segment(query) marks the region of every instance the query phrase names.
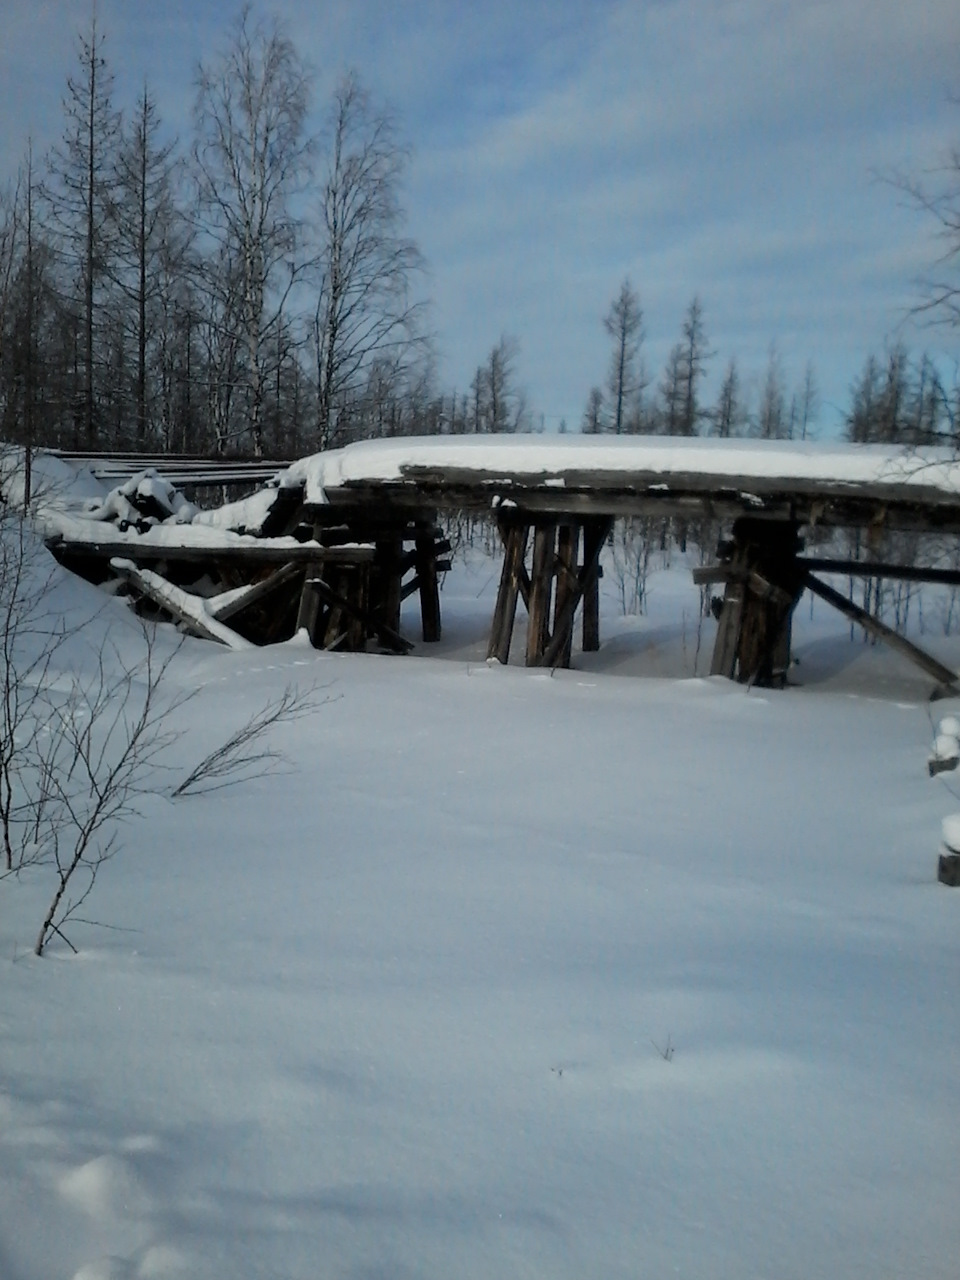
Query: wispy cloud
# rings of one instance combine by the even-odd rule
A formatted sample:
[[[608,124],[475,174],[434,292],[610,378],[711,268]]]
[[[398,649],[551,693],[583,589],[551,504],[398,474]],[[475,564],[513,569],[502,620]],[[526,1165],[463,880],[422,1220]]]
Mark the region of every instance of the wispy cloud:
[[[600,319],[625,274],[638,286],[645,306],[649,364],[663,361],[693,293],[702,298],[718,370],[729,353],[759,370],[774,339],[795,376],[812,357],[829,400],[840,402],[865,355],[898,330],[931,244],[927,227],[875,174],[884,168],[923,169],[960,135],[960,111],[948,98],[960,90],[960,6],[950,0],[652,0],[490,0],[482,6],[435,1],[279,0],[272,4],[317,72],[322,96],[346,66],[356,66],[374,91],[393,106],[414,150],[407,199],[412,229],[429,259],[444,379],[465,389],[474,368],[504,330],[521,338],[521,368],[535,408],[576,421],[591,384],[602,379],[608,358]],[[223,37],[238,7],[218,0],[97,1],[121,94],[150,76],[167,119],[183,134],[188,129],[194,67]],[[4,0],[4,37],[0,45],[0,163],[8,173],[30,130],[44,143],[57,134],[60,97],[73,60],[73,33],[90,20],[88,0]]]

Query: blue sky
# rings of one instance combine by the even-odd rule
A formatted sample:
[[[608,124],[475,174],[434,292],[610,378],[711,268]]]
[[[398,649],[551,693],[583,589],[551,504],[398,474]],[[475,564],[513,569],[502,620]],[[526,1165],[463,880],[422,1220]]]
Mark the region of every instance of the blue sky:
[[[532,408],[549,429],[578,423],[591,385],[604,380],[609,351],[601,320],[625,275],[639,292],[645,312],[647,369],[657,378],[693,295],[700,295],[712,350],[712,392],[729,357],[736,355],[746,382],[759,383],[774,341],[789,380],[798,384],[812,359],[823,398],[821,433],[830,435],[847,403],[849,387],[868,354],[901,337],[915,352],[928,347],[950,370],[960,354],[960,335],[919,329],[907,314],[920,276],[938,251],[931,225],[877,175],[895,168],[917,174],[935,167],[960,137],[960,5],[954,0],[630,0],[486,0],[481,4],[420,0],[282,0],[261,10],[277,14],[317,72],[319,98],[350,65],[394,111],[413,153],[405,195],[410,230],[425,253],[442,382],[465,392],[474,370],[503,332],[520,339],[518,371]],[[195,67],[224,37],[240,6],[220,0],[97,0],[120,103],[131,100],[146,75],[170,127],[187,134]],[[61,95],[74,61],[74,34],[89,22],[90,0],[0,0],[0,172],[11,173],[30,133],[40,151],[59,134]]]

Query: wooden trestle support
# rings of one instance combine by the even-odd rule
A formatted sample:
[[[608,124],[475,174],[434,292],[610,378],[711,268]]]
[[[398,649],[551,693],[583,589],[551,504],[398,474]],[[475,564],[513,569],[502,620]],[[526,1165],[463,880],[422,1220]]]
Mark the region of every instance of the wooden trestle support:
[[[710,674],[764,686],[784,683],[789,668],[792,614],[803,590],[803,573],[796,560],[801,547],[797,524],[741,518],[734,522],[732,539],[720,547],[721,565],[725,567],[726,587],[718,618],[718,626]]]
[[[505,554],[486,657],[508,663],[518,603],[522,599],[528,614],[526,666],[570,667],[574,626],[577,608],[582,604],[583,650],[588,651],[599,649],[598,603],[599,555],[613,523],[611,518],[601,517],[579,520],[563,517],[542,518],[514,512],[500,514],[497,520]],[[526,557],[533,536],[529,571]],[[582,542],[583,560],[577,563]]]
[[[382,526],[369,532],[372,540],[354,546],[336,545],[336,532],[316,529],[318,540],[333,541],[305,573],[296,629],[304,628],[317,648],[362,651],[371,637],[384,648],[399,653],[409,652],[413,644],[400,635],[400,611],[404,598],[419,592],[422,639],[428,643],[441,639],[439,574],[449,569],[449,542],[430,520],[410,526]],[[404,583],[404,576],[412,569],[415,575]],[[405,541],[414,544],[405,550]],[[356,536],[352,525],[348,533]]]
[[[789,672],[792,614],[805,588],[879,639],[896,649],[935,680],[935,696],[958,693],[956,673],[813,574],[813,568],[847,574],[905,576],[942,582],[956,575],[892,566],[801,559],[802,544],[797,523],[743,517],[734,522],[731,541],[720,545],[720,565],[694,570],[694,580],[701,585],[719,582],[725,583],[724,595],[717,608],[718,628],[710,672],[751,685],[783,686]]]

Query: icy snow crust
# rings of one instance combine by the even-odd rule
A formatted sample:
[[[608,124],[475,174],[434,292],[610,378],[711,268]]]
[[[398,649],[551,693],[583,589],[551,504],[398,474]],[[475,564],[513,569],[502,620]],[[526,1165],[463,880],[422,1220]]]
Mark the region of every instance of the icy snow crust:
[[[918,485],[950,495],[960,494],[960,462],[947,448],[906,451],[900,448],[806,442],[635,437],[535,436],[501,436],[435,437],[361,442],[300,461],[286,475],[305,480],[307,502],[324,502],[326,490],[361,482],[396,483],[419,470],[463,469],[480,477],[498,476],[557,484],[566,473],[631,476],[662,476],[668,489],[670,478],[695,474],[722,480],[782,480],[797,483],[834,483],[852,486]]]

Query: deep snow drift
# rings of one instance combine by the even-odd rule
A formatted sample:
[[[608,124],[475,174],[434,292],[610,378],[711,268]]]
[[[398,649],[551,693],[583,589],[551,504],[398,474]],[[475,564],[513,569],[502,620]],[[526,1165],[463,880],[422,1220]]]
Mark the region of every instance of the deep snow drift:
[[[479,559],[449,575],[443,594],[445,641],[428,656],[322,655],[297,642],[242,654],[187,640],[170,669],[171,691],[199,690],[178,715],[171,778],[292,681],[327,700],[275,738],[295,767],[198,800],[149,799],[99,883],[87,914],[109,928],[77,927],[78,958],[56,947],[41,961],[28,954],[46,896],[40,873],[0,884],[0,1275],[5,1280],[485,1277],[954,1277],[960,1248],[956,982],[960,896],[935,884],[936,846],[956,775],[928,778],[929,684],[894,655],[850,639],[845,622],[802,602],[795,637],[803,688],[766,694],[692,675],[708,666],[713,623],[697,624],[697,593],[681,562],[650,577],[650,616],[623,620],[605,595],[601,653],[554,674],[482,663],[497,566]],[[107,629],[131,656],[141,641],[122,605],[58,574],[58,604],[99,612],[87,635],[90,653]],[[957,640],[925,636],[943,659],[960,659]]]

